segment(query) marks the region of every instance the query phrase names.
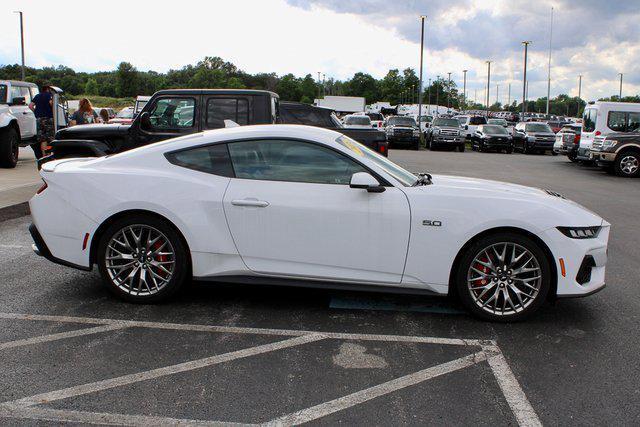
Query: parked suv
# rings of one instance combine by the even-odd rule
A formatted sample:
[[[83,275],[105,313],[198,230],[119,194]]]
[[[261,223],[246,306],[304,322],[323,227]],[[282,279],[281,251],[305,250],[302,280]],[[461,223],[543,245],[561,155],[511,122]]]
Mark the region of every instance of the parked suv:
[[[522,151],[524,154],[545,152],[549,151],[554,155],[558,155],[552,151],[555,140],[555,134],[547,123],[539,122],[520,122],[515,127],[513,135],[513,141],[514,149]]]
[[[499,152],[503,151],[508,154],[513,153],[513,138],[503,126],[499,125],[492,125],[488,124],[478,126],[472,137],[472,149],[482,152],[489,151],[494,151]]]
[[[586,106],[583,115],[583,125],[579,149],[577,155],[577,160],[588,161],[594,160],[591,156],[591,148],[596,139],[603,139],[611,133],[618,132],[630,132],[640,127],[640,103],[598,102]]]
[[[591,156],[598,166],[602,167],[615,174],[622,177],[638,177],[640,174],[640,128],[634,131],[625,133],[611,133],[602,139],[596,139],[593,143],[592,148],[590,152]]]
[[[34,113],[30,110],[28,106],[32,99],[38,92],[38,86],[32,83],[8,80],[0,80],[0,167],[5,168],[13,168],[17,165],[19,149],[20,146],[25,146],[32,142],[35,142],[36,134],[36,121]]]
[[[464,115],[460,115],[453,117],[459,120],[460,124],[464,130],[465,137],[468,139],[471,139],[477,129],[478,126],[482,125],[487,124],[486,118],[482,116]]]
[[[464,152],[465,148],[465,139],[461,132],[459,121],[456,119],[438,117],[434,119],[430,127],[426,132],[426,140],[427,148],[434,150],[442,147],[453,148],[453,149],[457,148],[460,152]]]
[[[404,116],[392,116],[387,119],[385,131],[389,146],[394,145],[401,145],[408,146],[415,150],[419,150],[420,138],[420,132],[416,122],[412,117]]]

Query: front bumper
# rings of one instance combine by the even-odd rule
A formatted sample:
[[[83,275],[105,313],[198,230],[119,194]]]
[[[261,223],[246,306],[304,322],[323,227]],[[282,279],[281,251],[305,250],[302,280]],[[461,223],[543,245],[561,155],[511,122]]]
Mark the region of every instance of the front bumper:
[[[445,145],[461,145],[465,143],[465,139],[464,138],[460,136],[456,137],[450,136],[442,136],[438,135],[438,136],[434,135],[432,139],[432,144]]]
[[[387,140],[389,143],[402,144],[402,143],[407,144],[413,144],[420,140],[420,136],[407,136],[403,135],[399,136],[388,134],[387,136]]]
[[[590,147],[580,147],[577,149],[577,153],[576,158],[580,160],[587,161],[589,161],[593,160],[592,155],[591,157]]]
[[[551,142],[543,141],[537,141],[529,143],[529,146],[531,149],[538,150],[552,151],[555,141]]]
[[[607,167],[612,166],[614,162],[616,157],[616,153],[611,152],[607,152],[597,151],[591,150],[589,154],[590,158],[595,161],[598,166],[603,167]]]
[[[610,229],[610,225],[603,221],[600,232],[596,238],[588,239],[573,239],[566,236],[555,228],[547,230],[540,235],[542,239],[549,247],[553,255],[557,273],[557,297],[562,298],[587,296],[597,292],[605,287],[605,268],[607,261],[607,247]],[[585,279],[583,262],[590,260],[588,275]],[[565,275],[562,275],[562,263],[564,263]]]

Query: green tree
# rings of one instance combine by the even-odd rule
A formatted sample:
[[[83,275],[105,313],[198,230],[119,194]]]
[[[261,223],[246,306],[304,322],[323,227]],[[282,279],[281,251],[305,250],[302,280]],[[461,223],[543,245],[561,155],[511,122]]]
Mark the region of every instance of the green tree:
[[[84,93],[90,95],[97,95],[99,94],[97,81],[93,78],[88,78],[86,85],[85,83]]]
[[[300,81],[292,74],[287,74],[281,78],[276,87],[278,93],[282,100],[289,101],[296,101],[300,100],[302,95],[300,85]]]
[[[401,95],[403,88],[403,79],[400,75],[398,69],[391,69],[387,74],[380,83],[380,87],[382,100],[389,101],[392,105],[399,104]]]
[[[417,102],[418,97],[417,93],[419,86],[419,79],[416,74],[414,69],[410,68],[406,68],[403,72],[403,88],[404,92],[408,95],[409,102]]]
[[[131,64],[127,62],[121,62],[116,71],[115,87],[117,96],[120,97],[133,97],[137,95],[138,87],[137,88],[138,78],[138,73],[135,67]]]
[[[317,97],[319,88],[316,83],[311,74],[307,74],[300,83],[300,87],[301,95],[300,101],[302,102],[302,96],[312,101],[306,102],[311,104],[316,97]]]

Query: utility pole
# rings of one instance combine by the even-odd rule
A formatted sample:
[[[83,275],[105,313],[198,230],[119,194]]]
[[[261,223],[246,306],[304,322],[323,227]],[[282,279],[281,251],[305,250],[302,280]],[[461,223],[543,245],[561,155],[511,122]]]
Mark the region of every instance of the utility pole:
[[[510,99],[511,89],[511,83],[509,83],[508,86],[508,99],[507,106],[510,106],[511,102],[510,103],[511,97]]]
[[[623,73],[619,73],[620,79],[619,96],[619,100],[621,103],[622,99],[622,91],[623,77]]]
[[[439,85],[440,77],[438,74],[436,81],[436,116],[438,116],[439,112]]]
[[[450,102],[451,84],[451,72],[448,72],[448,78],[447,97],[447,109],[450,110]]]
[[[429,78],[428,81],[429,81],[428,92],[428,114],[432,113],[431,112],[431,94],[430,96],[431,88],[431,78]],[[419,105],[421,105],[420,103]]]
[[[318,98],[320,98],[321,94],[321,78],[320,80],[321,73],[322,72],[318,71]]]
[[[499,84],[496,84],[496,104],[499,103]]]
[[[487,114],[487,118],[489,114],[490,102],[490,86],[491,62],[493,61],[486,61],[488,67],[487,76],[487,91],[486,96]]]
[[[467,101],[466,96],[466,78],[468,70],[466,69],[464,70],[463,71],[463,102],[464,110],[466,110],[466,105]]]
[[[322,77],[322,94],[324,98],[326,95],[325,78],[326,76],[323,72]]]
[[[426,16],[422,15],[420,16],[421,24],[421,33],[420,56],[420,74],[419,78],[418,99],[418,125],[420,128],[420,122],[422,114],[422,97],[423,75],[423,57],[424,35],[424,23]],[[420,135],[421,145],[423,142],[423,135],[420,131]]]
[[[579,100],[581,100],[581,94],[582,78],[583,77],[580,73],[579,78],[578,96]]]
[[[19,15],[20,21],[20,25],[21,47],[21,80],[24,81],[25,79],[25,61],[24,40],[23,15],[23,11],[16,11],[14,13],[20,14]]]
[[[477,89],[478,88],[474,89],[474,104],[477,104]]]
[[[524,62],[523,85],[523,93],[522,112],[522,116],[521,120],[524,121],[526,112],[527,92],[527,62],[528,46],[532,41],[523,41],[522,43],[524,46]]]
[[[552,46],[553,24],[553,15],[554,9],[552,6],[551,10],[550,33],[549,40],[549,44],[548,67],[548,87],[546,105],[546,115],[549,115],[550,97],[551,70],[551,58]]]

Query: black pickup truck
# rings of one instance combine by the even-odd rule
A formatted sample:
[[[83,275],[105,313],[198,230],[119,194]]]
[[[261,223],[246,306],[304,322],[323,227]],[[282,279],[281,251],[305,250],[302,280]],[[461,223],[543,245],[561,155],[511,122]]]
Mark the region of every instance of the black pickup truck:
[[[51,142],[51,154],[37,161],[39,166],[51,160],[73,157],[97,157],[117,153],[159,141],[207,130],[225,127],[225,120],[230,120],[240,125],[287,123],[301,124],[299,120],[294,120],[290,114],[281,115],[281,104],[276,93],[258,90],[214,89],[170,89],[156,92],[130,125],[115,124],[81,125],[71,127],[57,131],[55,140]],[[302,123],[334,129],[387,156],[386,139],[380,140],[379,132],[374,129],[370,132],[358,132],[354,130],[342,129],[332,124],[325,126],[319,123],[304,122]]]

